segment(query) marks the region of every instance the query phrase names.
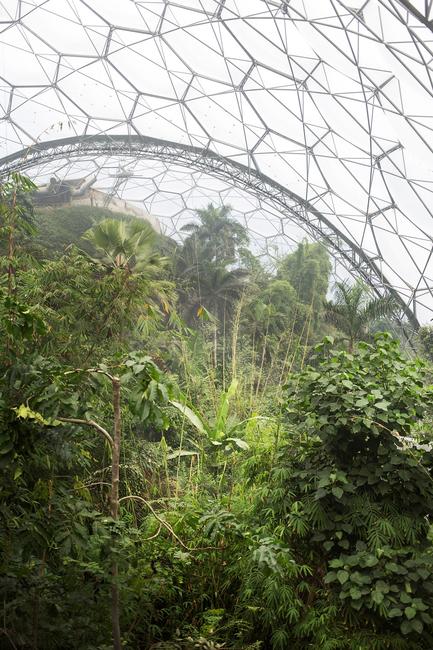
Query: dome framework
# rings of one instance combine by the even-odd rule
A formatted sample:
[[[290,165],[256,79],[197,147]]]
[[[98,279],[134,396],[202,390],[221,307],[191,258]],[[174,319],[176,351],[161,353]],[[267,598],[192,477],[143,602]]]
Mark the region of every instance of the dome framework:
[[[393,293],[412,328],[433,318],[432,202],[433,122],[433,0],[283,0],[91,0],[0,0],[0,175],[21,169],[40,183],[52,175],[62,178],[97,173],[99,187],[109,193],[139,203],[166,223],[169,235],[190,219],[192,211],[210,201],[232,204],[235,215],[245,223],[260,247],[269,253],[273,245],[298,239],[302,231],[326,245],[340,267],[369,283],[377,294]]]

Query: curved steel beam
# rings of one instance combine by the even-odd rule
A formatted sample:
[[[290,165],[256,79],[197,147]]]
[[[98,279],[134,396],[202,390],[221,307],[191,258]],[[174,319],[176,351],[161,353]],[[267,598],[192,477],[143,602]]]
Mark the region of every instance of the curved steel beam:
[[[398,0],[399,4],[403,7],[410,13],[419,21],[426,26],[429,30],[433,32],[433,21],[430,16],[432,9],[432,0],[425,0],[424,5],[424,13],[415,7],[414,3],[407,0]]]
[[[378,295],[392,294],[399,308],[401,316],[405,316],[416,331],[419,327],[419,323],[414,313],[384,275],[375,260],[368,256],[366,252],[343,233],[324,215],[309,202],[269,177],[256,170],[217,154],[211,150],[149,137],[136,135],[94,135],[71,137],[38,143],[0,159],[0,178],[14,171],[22,171],[52,160],[66,158],[78,158],[82,156],[130,156],[161,160],[170,163],[196,169],[220,178],[233,185],[238,186],[257,196],[309,232],[314,239],[324,241],[329,247],[333,255],[350,271],[355,270],[374,291]]]

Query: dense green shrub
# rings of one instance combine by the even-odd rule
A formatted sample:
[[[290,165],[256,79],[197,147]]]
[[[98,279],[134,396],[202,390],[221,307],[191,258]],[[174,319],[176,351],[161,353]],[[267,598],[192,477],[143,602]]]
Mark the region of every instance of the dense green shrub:
[[[292,622],[293,634],[318,642],[318,635],[331,622],[328,640],[340,637],[339,645],[315,645],[311,647],[389,648],[406,647],[431,648],[433,641],[433,557],[429,535],[430,519],[433,513],[433,494],[431,436],[416,435],[416,425],[425,411],[431,393],[424,388],[422,366],[417,362],[406,361],[389,335],[379,335],[375,345],[361,344],[354,354],[333,350],[331,338],[318,347],[314,370],[310,367],[292,379],[288,387],[287,419],[297,427],[279,451],[277,462],[263,491],[259,512],[268,518],[268,524],[291,549],[297,564],[309,563],[311,575],[291,587],[299,601],[291,616],[286,616],[286,627]],[[282,623],[274,615],[273,626],[277,631]],[[372,635],[370,642],[358,640]],[[318,625],[317,613],[323,621]]]
[[[418,330],[417,340],[420,350],[423,356],[431,362],[433,359],[433,328],[430,324],[422,327]]]

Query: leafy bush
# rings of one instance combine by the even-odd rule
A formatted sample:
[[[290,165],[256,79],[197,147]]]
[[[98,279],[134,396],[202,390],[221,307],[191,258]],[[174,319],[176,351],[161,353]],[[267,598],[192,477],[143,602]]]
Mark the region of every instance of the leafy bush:
[[[258,512],[293,551],[298,566],[308,562],[312,570],[295,587],[301,602],[293,616],[293,634],[317,642],[327,625],[332,608],[330,640],[344,630],[345,644],[352,640],[355,645],[338,645],[325,647],[408,648],[431,648],[433,636],[433,557],[429,535],[429,522],[433,512],[433,494],[431,437],[415,435],[415,426],[425,412],[431,392],[423,387],[424,368],[420,363],[405,360],[389,334],[377,336],[376,345],[361,344],[354,354],[333,350],[331,338],[316,348],[315,365],[292,379],[288,387],[287,420],[295,425],[297,433],[290,436],[279,452],[276,464],[270,474],[270,484],[263,488]],[[275,635],[279,628],[278,609],[275,603],[271,616]],[[374,635],[368,645],[356,645],[361,635]],[[272,640],[275,649],[283,645]]]

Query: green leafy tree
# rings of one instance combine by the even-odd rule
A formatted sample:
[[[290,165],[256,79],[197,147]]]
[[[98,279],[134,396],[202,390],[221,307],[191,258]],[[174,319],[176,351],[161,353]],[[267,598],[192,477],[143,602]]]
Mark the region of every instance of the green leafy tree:
[[[16,282],[15,248],[9,241],[20,230],[19,198],[9,200],[15,190],[3,196],[2,212],[10,221],[2,233],[8,242],[7,289],[4,303],[13,317],[5,326],[9,336],[0,343],[0,461],[2,472],[0,483],[0,561],[1,569],[0,586],[4,625],[0,632],[7,646],[25,648],[86,647],[106,645],[111,636],[107,622],[112,615],[114,648],[121,648],[120,618],[122,574],[119,570],[119,556],[123,558],[119,532],[127,528],[120,519],[120,501],[131,496],[124,493],[126,483],[121,474],[121,443],[125,433],[121,397],[126,421],[165,428],[167,420],[163,407],[168,405],[170,386],[161,380],[161,373],[150,358],[138,352],[123,356],[118,337],[113,337],[114,321],[107,322],[107,308],[122,306],[116,321],[120,327],[128,322],[130,308],[149,297],[149,283],[154,273],[154,260],[148,235],[141,226],[124,232],[105,230],[106,240],[99,231],[92,241],[101,245],[101,259],[89,260],[73,251],[62,258],[19,271],[20,282]],[[69,336],[68,345],[76,350],[70,357],[72,361],[85,361],[89,354],[94,365],[80,370],[66,365],[59,343],[63,335]],[[94,498],[86,482],[102,468],[111,472],[111,480],[97,482],[110,488],[101,498]],[[111,365],[94,363],[102,351],[111,360]],[[111,349],[101,345],[101,333],[111,340]],[[104,428],[111,419],[112,433]],[[85,337],[77,337],[84,324]],[[91,429],[101,436],[92,436]]]
[[[15,234],[19,233],[21,201],[14,185],[1,196],[0,209],[7,225],[0,231],[10,250],[2,279],[5,297],[1,306],[2,328],[9,335],[0,337],[0,596],[2,603],[1,647],[28,648],[92,648],[109,646],[111,635],[109,621],[112,614],[114,647],[121,648],[119,624],[122,594],[129,594],[128,579],[121,569],[128,566],[128,546],[136,529],[127,516],[124,522],[119,515],[121,499],[129,504],[131,495],[127,478],[121,469],[120,444],[138,428],[149,426],[165,429],[170,388],[151,359],[141,353],[124,354],[132,339],[120,340],[117,330],[129,325],[144,300],[149,300],[149,247],[142,246],[143,241],[121,242],[116,251],[105,244],[102,259],[90,260],[72,250],[60,259],[34,265],[29,261],[25,268],[16,264]],[[107,317],[109,307],[116,312],[116,320]],[[104,355],[105,363],[97,363]]]
[[[242,252],[248,241],[247,231],[241,224],[230,216],[230,206],[215,207],[210,203],[206,209],[197,210],[198,221],[187,224],[181,229],[188,234],[182,245],[177,247],[173,256],[173,276],[176,281],[182,315],[190,326],[198,327],[206,337],[206,332],[210,330],[212,336],[213,358],[214,369],[221,368],[222,377],[230,347],[226,342],[230,337],[234,317],[235,305],[245,290],[249,279],[249,272],[242,264]],[[211,329],[205,325],[209,319],[212,323]],[[202,323],[204,327],[198,326]]]
[[[17,250],[17,242],[34,233],[32,207],[27,195],[36,187],[28,178],[17,173],[12,173],[8,179],[0,184],[0,251],[6,253],[0,258],[2,266],[6,272],[0,281],[0,312],[1,320],[0,329],[6,336],[6,354],[12,353],[16,345],[21,345],[24,339],[43,329],[41,320],[37,315],[37,308],[31,313],[26,304],[20,301],[17,295],[16,271],[22,257],[21,252]]]
[[[296,319],[297,303],[297,298],[295,290],[287,280],[272,279],[267,283],[265,287],[257,292],[247,303],[244,314],[248,329],[254,338],[259,339],[267,334],[271,335],[280,336],[292,328],[294,319]]]
[[[429,521],[433,514],[433,493],[431,435],[417,436],[416,425],[424,415],[432,392],[424,387],[425,370],[419,362],[405,361],[391,335],[380,334],[373,345],[361,343],[353,355],[332,348],[332,338],[317,347],[315,364],[290,381],[286,418],[296,427],[279,452],[275,465],[267,479],[258,513],[268,517],[268,525],[297,555],[298,563],[308,563],[312,574],[302,584],[291,582],[289,573],[285,582],[298,602],[292,613],[274,617],[274,630],[283,623],[294,626],[294,636],[319,647],[325,638],[339,647],[394,648],[430,648],[433,629],[433,559],[429,534]]]
[[[147,223],[141,220],[125,222],[114,220],[105,220],[86,233],[86,239],[92,246],[91,253],[82,254],[74,247],[69,248],[64,255],[29,269],[21,275],[22,295],[43,310],[49,326],[49,331],[42,342],[52,354],[59,355],[65,362],[79,365],[92,357],[94,361],[99,360],[117,344],[119,350],[125,350],[132,337],[147,337],[156,328],[156,322],[168,322],[174,301],[173,285],[164,278],[165,261],[156,250],[155,233]]]
[[[289,281],[297,293],[299,302],[311,307],[314,326],[318,326],[323,309],[323,305],[328,289],[331,266],[329,255],[325,247],[319,243],[310,243],[303,241],[298,246],[296,250],[279,261],[276,277]]]
[[[220,321],[227,317],[227,305],[231,305],[244,289],[249,273],[240,265],[239,252],[240,248],[248,243],[248,237],[245,228],[230,216],[230,207],[224,206],[217,208],[211,204],[205,209],[197,211],[198,221],[184,226],[181,230],[190,233],[181,246],[174,253],[174,277],[179,281],[180,299],[184,307],[187,321],[192,322],[200,306],[206,307]]]
[[[198,291],[191,294],[187,299],[187,314],[188,320],[191,320],[199,314],[201,306],[210,312],[221,322],[229,315],[234,303],[238,299],[245,288],[248,280],[248,275],[246,271],[242,269],[236,269],[228,270],[221,267],[209,268],[207,273],[203,276],[199,285]]]
[[[32,207],[26,195],[33,190],[35,186],[28,178],[17,173],[12,173],[10,177],[4,182],[0,184],[0,236],[3,240],[3,247],[6,251],[7,285],[8,295],[11,296],[15,289],[15,275],[16,247],[17,239],[22,235],[28,235],[34,232],[32,224]]]
[[[420,350],[423,356],[431,362],[433,361],[433,328],[431,325],[427,325],[420,328],[418,332],[417,339]]]
[[[368,339],[371,327],[373,323],[384,317],[392,314],[396,308],[395,302],[392,297],[376,297],[372,298],[370,293],[362,281],[359,280],[352,286],[345,282],[336,283],[334,291],[334,300],[325,302],[325,310],[326,320],[346,335],[349,349],[351,352],[356,342]]]

